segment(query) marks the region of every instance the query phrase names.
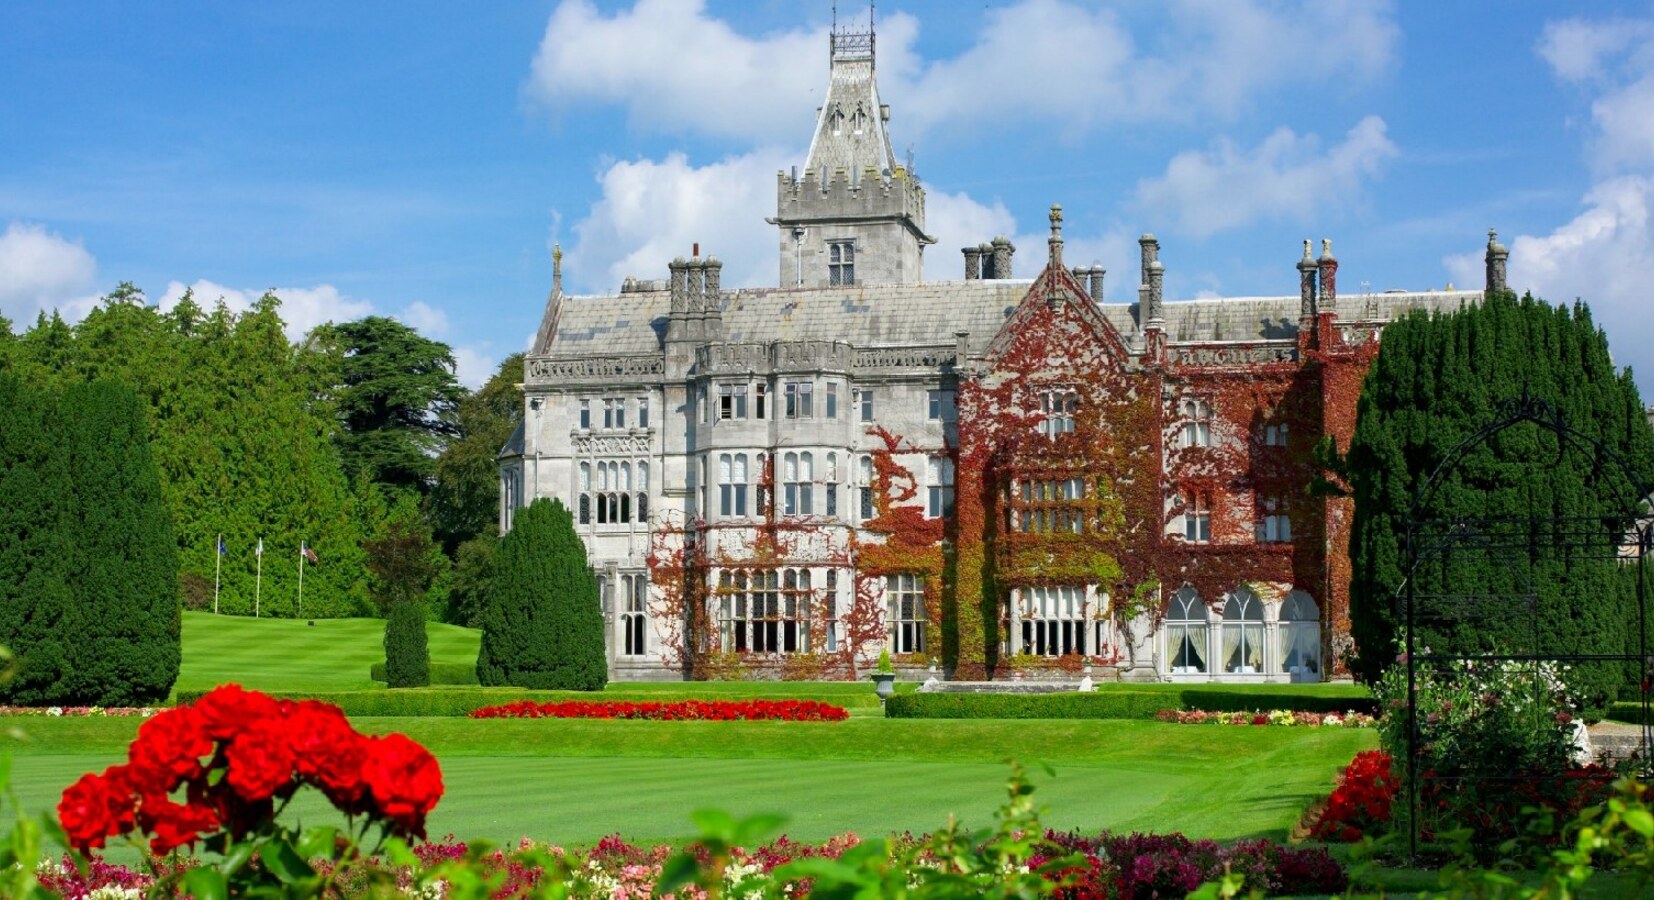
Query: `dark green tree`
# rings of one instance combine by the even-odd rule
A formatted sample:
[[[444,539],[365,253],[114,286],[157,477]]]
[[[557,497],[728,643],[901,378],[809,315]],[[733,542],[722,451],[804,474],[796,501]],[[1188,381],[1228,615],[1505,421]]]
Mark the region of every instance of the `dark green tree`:
[[[401,605],[417,606],[423,615],[432,606],[426,602],[432,586],[450,566],[420,515],[417,505],[410,496],[404,496],[394,505],[374,536],[364,543],[365,561],[369,576],[369,591],[379,609],[387,616]]]
[[[392,605],[387,618],[384,639],[384,648],[386,656],[386,680],[390,688],[420,687],[430,684],[430,664],[426,630],[427,618],[422,604],[415,602],[399,602]]]
[[[501,540],[483,621],[483,634],[477,669],[480,684],[546,689],[599,690],[606,684],[607,672],[596,575],[590,569],[583,545],[575,531],[571,514],[558,500],[540,498],[516,514],[512,530]]]
[[[67,577],[70,548],[66,537],[64,499],[71,494],[67,455],[59,438],[57,402],[48,392],[25,385],[19,378],[0,372],[0,646],[8,647],[18,660],[15,678],[0,681],[0,697],[13,704],[47,704],[70,666],[72,645],[77,639],[64,622],[73,598]]]
[[[373,482],[393,488],[413,490],[424,496],[434,473],[436,456],[455,432],[454,411],[465,392],[455,378],[455,363],[449,346],[426,338],[394,319],[376,316],[321,328],[318,336],[340,353],[340,380],[333,394],[343,428],[338,437],[342,460],[348,474],[367,473]]]
[[[523,381],[523,353],[510,355],[485,385],[459,402],[456,413],[457,435],[437,459],[429,510],[439,538],[451,552],[459,545],[482,534],[497,535],[500,488],[497,454],[523,420],[523,398],[519,386]]]
[[[1635,474],[1629,480],[1605,454],[1560,439],[1555,432],[1531,423],[1516,424],[1474,448],[1439,486],[1423,515],[1434,519],[1500,517],[1537,523],[1524,538],[1526,545],[1485,554],[1468,545],[1447,563],[1421,566],[1411,574],[1415,594],[1533,596],[1537,616],[1513,609],[1502,615],[1451,615],[1420,629],[1417,639],[1437,652],[1624,653],[1636,630],[1627,570],[1608,559],[1617,537],[1601,528],[1602,545],[1595,554],[1563,553],[1570,517],[1626,515],[1654,472],[1654,436],[1629,371],[1613,367],[1605,338],[1582,303],[1562,309],[1532,298],[1501,294],[1461,311],[1431,316],[1420,311],[1389,325],[1359,401],[1357,427],[1345,460],[1355,503],[1351,545],[1351,613],[1358,676],[1375,680],[1396,658],[1408,507],[1444,458],[1468,436],[1496,419],[1500,402],[1526,394],[1554,405],[1569,425],[1629,462]],[[1612,665],[1579,665],[1570,680],[1592,706],[1613,695],[1625,673]]]
[[[446,581],[445,590],[446,604],[442,617],[444,622],[480,629],[493,578],[494,563],[500,539],[489,533],[477,536],[459,545],[453,567]]]

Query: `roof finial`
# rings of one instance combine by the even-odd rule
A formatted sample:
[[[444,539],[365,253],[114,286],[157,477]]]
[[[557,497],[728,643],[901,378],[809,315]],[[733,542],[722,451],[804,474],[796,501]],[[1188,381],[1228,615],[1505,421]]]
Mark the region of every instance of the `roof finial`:
[[[1050,264],[1059,268],[1062,264],[1062,250],[1063,240],[1061,231],[1063,218],[1061,204],[1053,204],[1050,208],[1049,216],[1051,232],[1049,240],[1050,256]]]
[[[553,264],[553,291],[561,295],[562,289],[561,264],[563,254],[560,247],[560,243],[554,243],[552,254]]]

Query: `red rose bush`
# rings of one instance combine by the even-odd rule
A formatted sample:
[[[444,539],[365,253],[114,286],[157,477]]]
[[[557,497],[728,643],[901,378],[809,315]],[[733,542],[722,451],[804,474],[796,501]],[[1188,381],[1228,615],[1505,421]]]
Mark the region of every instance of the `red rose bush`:
[[[849,717],[844,708],[817,701],[788,699],[721,701],[690,700],[669,702],[645,701],[560,701],[540,703],[528,700],[477,709],[468,714],[472,718],[575,718],[730,721],[778,720],[785,721],[841,721]]]
[[[141,831],[156,856],[200,842],[223,853],[234,843],[288,842],[289,835],[273,823],[280,808],[303,786],[315,787],[352,820],[362,816],[361,833],[376,825],[386,837],[424,838],[426,817],[444,793],[441,772],[436,759],[420,745],[400,734],[377,737],[357,733],[337,706],[316,701],[277,700],[232,684],[215,689],[194,704],[164,711],[142,723],[124,764],[85,775],[65,790],[57,812],[70,845],[83,853],[102,848],[110,838]]]

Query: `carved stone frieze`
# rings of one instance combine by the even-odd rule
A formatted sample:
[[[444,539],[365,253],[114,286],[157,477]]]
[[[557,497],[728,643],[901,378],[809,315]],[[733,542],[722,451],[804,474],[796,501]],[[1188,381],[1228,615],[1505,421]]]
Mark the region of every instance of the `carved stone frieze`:
[[[644,455],[650,453],[650,437],[648,433],[628,433],[626,434],[577,434],[572,439],[572,447],[577,456],[611,456]]]
[[[716,343],[696,348],[696,366],[701,372],[710,374],[727,373],[765,372],[769,371],[771,356],[769,343]]]
[[[851,366],[854,351],[849,344],[829,341],[777,341],[773,346],[773,364],[777,370],[818,369],[848,370]]]
[[[957,361],[957,350],[953,347],[889,347],[860,349],[855,353],[854,369],[910,369],[915,368],[934,369],[954,366]]]
[[[1195,366],[1247,365],[1298,361],[1297,347],[1288,346],[1272,346],[1268,347],[1197,347],[1172,349],[1173,358],[1178,365]]]
[[[528,361],[528,378],[533,381],[558,379],[599,380],[661,376],[665,371],[664,355],[656,354],[600,356],[565,358],[531,357]]]

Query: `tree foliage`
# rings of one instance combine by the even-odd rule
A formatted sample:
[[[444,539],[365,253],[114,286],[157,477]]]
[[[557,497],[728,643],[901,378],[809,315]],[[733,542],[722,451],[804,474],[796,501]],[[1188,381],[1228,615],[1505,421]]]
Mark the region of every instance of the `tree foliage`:
[[[377,484],[425,493],[434,473],[436,456],[455,432],[454,411],[465,392],[455,379],[455,362],[449,346],[427,338],[394,319],[374,316],[319,329],[319,337],[341,353],[340,378],[334,395],[343,428],[337,438],[345,470],[353,475],[365,472]]]
[[[13,702],[76,705],[148,705],[165,699],[178,673],[180,660],[178,562],[170,518],[153,461],[142,406],[129,388],[112,381],[75,384],[62,393],[27,388],[9,377],[0,382],[0,397],[7,412],[0,424],[0,478],[5,535],[0,537],[0,641],[10,646],[21,660],[19,677],[1,689]]]
[[[457,434],[436,461],[435,480],[430,495],[430,516],[444,545],[454,547],[477,536],[498,534],[499,480],[498,453],[523,420],[523,400],[519,386],[523,381],[523,353],[509,355],[489,381],[458,404],[456,415]]]
[[[1395,659],[1409,507],[1430,475],[1462,440],[1495,420],[1500,402],[1527,394],[1555,406],[1568,425],[1630,463],[1634,473],[1629,480],[1610,456],[1531,423],[1516,424],[1474,447],[1441,483],[1423,516],[1431,518],[1501,517],[1534,522],[1525,548],[1456,553],[1451,563],[1421,566],[1411,574],[1415,594],[1532,596],[1533,610],[1510,607],[1494,615],[1456,614],[1420,630],[1418,641],[1437,652],[1621,653],[1635,635],[1635,610],[1626,570],[1606,559],[1623,536],[1601,528],[1599,551],[1587,559],[1563,552],[1565,518],[1630,514],[1654,472],[1654,437],[1629,371],[1614,368],[1604,336],[1581,303],[1570,309],[1506,294],[1451,314],[1417,313],[1389,325],[1360,399],[1357,428],[1346,458],[1356,508],[1352,532],[1352,630],[1358,653],[1355,671],[1372,681]],[[1608,665],[1580,666],[1570,679],[1592,704],[1611,697],[1624,673]]]
[[[379,609],[388,615],[404,605],[417,606],[423,616],[429,607],[426,601],[433,584],[449,567],[448,561],[432,538],[429,527],[423,521],[417,505],[410,496],[404,496],[396,502],[374,536],[364,543],[365,562],[369,575],[369,592]]]
[[[512,530],[501,540],[482,624],[483,634],[477,669],[480,684],[547,689],[600,690],[607,681],[602,619],[596,577],[588,565],[585,549],[574,529],[572,516],[560,501],[540,498],[516,514]]]

